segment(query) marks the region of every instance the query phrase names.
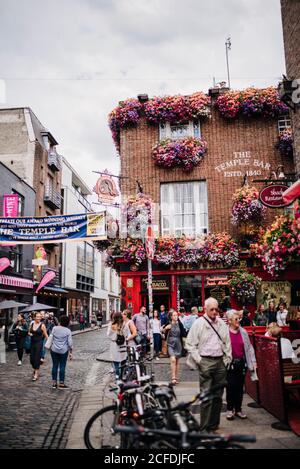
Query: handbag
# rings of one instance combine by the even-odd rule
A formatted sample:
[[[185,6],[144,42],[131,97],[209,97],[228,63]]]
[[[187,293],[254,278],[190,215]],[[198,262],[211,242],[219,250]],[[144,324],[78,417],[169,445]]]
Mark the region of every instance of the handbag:
[[[27,335],[25,338],[24,343],[24,348],[26,352],[26,353],[30,353],[31,347],[31,336]]]
[[[117,334],[116,344],[119,346],[120,346],[124,345],[125,341],[125,339],[124,335],[120,334]]]
[[[143,338],[139,333],[134,339],[135,343],[138,345],[140,345],[143,339]]]
[[[51,334],[48,338],[45,344],[45,348],[48,350],[50,350],[52,346],[53,342],[53,334]]]

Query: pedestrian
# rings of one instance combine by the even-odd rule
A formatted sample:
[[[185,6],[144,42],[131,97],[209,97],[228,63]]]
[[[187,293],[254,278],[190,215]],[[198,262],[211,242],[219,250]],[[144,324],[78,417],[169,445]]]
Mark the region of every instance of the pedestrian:
[[[132,319],[131,318],[132,313],[130,309],[126,309],[122,312],[122,316],[124,323],[123,332],[125,337],[126,343],[126,345],[130,347],[134,347],[136,346],[135,337],[137,336],[137,332],[136,327]]]
[[[102,310],[98,310],[97,315],[97,324],[100,329],[102,328],[103,317],[103,313]]]
[[[146,313],[146,309],[143,305],[140,309],[140,313],[134,315],[133,320],[134,324],[135,324],[140,341],[140,343],[142,346],[143,355],[145,356],[147,352],[147,348],[149,343],[150,343],[150,324],[149,319]]]
[[[41,357],[43,346],[44,339],[48,339],[47,331],[45,326],[42,322],[42,316],[38,311],[35,315],[34,320],[30,325],[29,334],[31,337],[31,341],[30,362],[33,369],[33,376],[32,381],[37,381],[39,377],[39,371],[41,363]]]
[[[213,386],[220,385],[219,390],[215,391],[213,399],[202,404],[201,409],[201,431],[215,431],[219,427],[222,404],[223,389],[226,383],[227,368],[232,361],[231,344],[228,326],[218,317],[219,312],[218,301],[211,297],[205,300],[204,309],[204,315],[199,320],[195,321],[189,332],[186,342],[186,348],[190,355],[187,360],[192,362],[199,368],[200,390],[208,390]]]
[[[242,318],[240,322],[240,325],[243,327],[247,327],[251,326],[250,312],[247,310],[245,306],[243,306],[242,313]]]
[[[281,327],[287,326],[287,319],[288,311],[286,308],[286,304],[284,303],[280,303],[277,311],[277,315],[276,317],[278,326]]]
[[[165,327],[169,322],[168,314],[166,310],[164,305],[161,305],[160,308],[160,318],[161,328]],[[161,346],[161,353],[163,357],[167,357],[168,356],[167,351],[167,343],[164,334],[162,335]]]
[[[113,313],[112,316],[112,321],[108,324],[107,333],[107,337],[110,339],[111,343],[110,349],[111,357],[115,371],[116,379],[122,379],[123,370],[125,366],[127,357],[127,353],[124,332],[124,322],[121,313]]]
[[[275,303],[273,300],[269,302],[268,308],[266,312],[266,313],[268,320],[268,324],[275,322],[276,324],[277,320],[277,312],[275,307]]]
[[[47,334],[49,337],[49,333],[48,329],[50,325],[49,320],[49,314],[44,311],[42,311],[40,312],[41,316],[41,323],[46,326]],[[45,345],[46,341],[45,337],[43,340],[43,344],[41,354],[41,364],[43,364],[45,360],[46,350]]]
[[[170,311],[170,323],[163,328],[163,332],[166,336],[167,343],[168,349],[168,354],[170,358],[171,372],[171,383],[174,385],[178,384],[179,380],[179,361],[183,353],[183,338],[187,336],[185,328],[179,319],[178,312],[172,309]]]
[[[83,331],[85,328],[85,316],[82,310],[79,315],[79,321],[80,327],[80,331]]]
[[[156,360],[159,360],[159,356],[161,348],[161,324],[158,310],[154,310],[153,317],[154,318],[150,320],[150,325],[153,337],[153,343],[155,356]]]
[[[52,387],[54,389],[68,389],[68,387],[65,383],[65,373],[68,357],[72,360],[73,346],[72,336],[71,331],[69,328],[70,321],[68,316],[64,315],[60,316],[60,321],[59,325],[53,327],[49,340],[51,341],[50,351],[52,360],[52,382],[53,380]],[[58,371],[59,373],[59,385],[57,379],[58,377]]]
[[[282,359],[296,359],[300,352],[300,346],[298,349],[294,350],[291,342],[289,339],[282,337],[282,328],[281,328],[276,324],[275,324],[270,327],[269,327],[267,332],[266,332],[265,336],[276,338],[280,340],[281,354]]]
[[[185,316],[183,321],[182,322],[185,329],[188,332],[191,328],[193,324],[198,318],[198,308],[195,306],[194,305],[191,309],[191,313],[189,316]]]
[[[227,403],[227,413],[226,418],[229,420],[233,420],[235,416],[241,419],[245,419],[247,418],[246,414],[242,411],[242,405],[246,368],[248,368],[250,372],[256,372],[257,368],[255,353],[247,332],[241,326],[238,312],[235,310],[229,310],[227,314],[229,321],[229,329],[232,351],[232,360],[227,375],[226,397]]]
[[[29,331],[28,325],[23,315],[22,314],[18,314],[17,319],[14,323],[13,326],[12,331],[15,335],[16,344],[17,348],[18,360],[18,366],[22,365],[23,356],[24,352],[24,344],[25,340],[28,335],[28,329]]]
[[[253,324],[256,326],[266,326],[268,323],[268,316],[265,310],[265,308],[264,304],[260,304],[256,313],[253,320]]]

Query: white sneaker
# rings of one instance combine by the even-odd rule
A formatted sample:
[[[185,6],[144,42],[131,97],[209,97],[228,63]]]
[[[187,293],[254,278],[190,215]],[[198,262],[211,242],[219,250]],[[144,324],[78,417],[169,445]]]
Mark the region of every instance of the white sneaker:
[[[17,365],[20,366],[22,365],[22,361],[19,360]]]
[[[160,361],[159,360],[161,359],[157,356],[156,355],[156,360]]]

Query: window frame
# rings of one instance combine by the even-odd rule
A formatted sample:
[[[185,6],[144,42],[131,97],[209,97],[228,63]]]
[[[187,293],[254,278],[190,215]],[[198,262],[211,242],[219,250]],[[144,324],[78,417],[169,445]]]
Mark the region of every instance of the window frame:
[[[184,124],[172,124],[169,122],[161,122],[159,125],[159,142],[167,139],[173,140],[172,141],[190,137],[201,138],[202,134],[201,133],[201,124],[200,120],[191,120]],[[188,131],[186,135],[179,136],[175,135],[172,135],[172,127],[179,127],[187,126]]]
[[[160,216],[160,232],[163,237],[168,236],[180,237],[184,234],[187,236],[195,236],[207,234],[209,229],[208,218],[208,206],[207,181],[203,180],[196,181],[192,181],[165,183],[160,183],[160,199],[161,203]],[[191,202],[187,202],[181,197],[180,201],[176,203],[175,192],[178,196],[178,185],[185,185],[193,184],[193,188]],[[189,226],[184,226],[185,222],[184,219],[188,216],[192,217],[192,224]],[[204,205],[204,211],[200,211],[197,207],[199,203]],[[177,208],[182,208],[182,206],[187,204],[191,205],[188,212],[185,205],[181,211]],[[168,185],[168,194],[162,192],[166,189],[163,189]],[[181,216],[182,223],[177,224],[177,220]],[[204,194],[204,199],[200,200],[200,193]],[[204,217],[205,223],[201,222],[202,217]],[[170,203],[170,199],[174,201],[174,203]],[[168,211],[164,211],[166,207]],[[201,189],[201,183],[203,186]]]
[[[288,129],[292,128],[292,126],[291,117],[288,115],[283,115],[285,116],[280,116],[277,123],[278,129],[279,134],[286,129]],[[287,123],[288,122],[290,123]],[[282,123],[284,124],[281,124]]]

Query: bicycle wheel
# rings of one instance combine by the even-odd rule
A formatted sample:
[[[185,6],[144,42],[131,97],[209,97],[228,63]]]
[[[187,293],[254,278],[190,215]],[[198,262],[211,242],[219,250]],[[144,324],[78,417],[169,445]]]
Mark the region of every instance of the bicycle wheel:
[[[115,423],[117,408],[116,404],[109,406],[103,408],[93,415],[88,422],[85,428],[84,435],[84,440],[85,444],[88,449],[120,448],[122,447],[121,434],[115,434],[112,429]]]

